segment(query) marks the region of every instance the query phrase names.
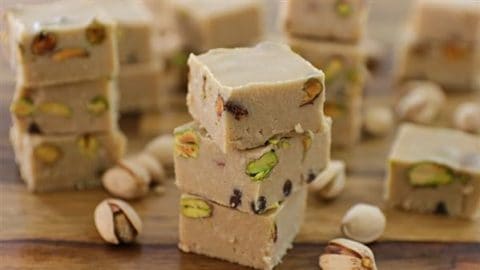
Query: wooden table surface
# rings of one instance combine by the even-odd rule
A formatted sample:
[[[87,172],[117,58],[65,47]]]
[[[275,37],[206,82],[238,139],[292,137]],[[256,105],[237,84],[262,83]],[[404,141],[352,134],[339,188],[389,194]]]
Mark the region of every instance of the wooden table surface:
[[[248,269],[240,266],[201,256],[181,253],[177,248],[177,208],[178,192],[171,181],[167,182],[165,195],[150,195],[143,200],[132,202],[144,221],[144,233],[139,238],[138,244],[132,246],[116,247],[105,245],[95,231],[92,215],[96,204],[109,195],[100,190],[82,192],[64,192],[52,194],[31,194],[27,192],[18,174],[8,136],[10,121],[8,110],[13,88],[12,77],[0,67],[0,269],[216,269]],[[395,241],[391,239],[408,239],[408,235],[399,236],[390,231],[385,239],[372,245],[380,269],[401,269],[424,270],[459,269],[466,270],[480,269],[480,245],[479,241],[447,242]],[[392,137],[377,141],[367,140],[351,151],[337,152],[333,155],[345,159],[349,165],[350,189],[360,187],[369,182],[376,192],[385,175],[384,164]],[[317,260],[325,245],[324,236],[320,237],[314,233],[325,224],[314,212],[323,205],[310,200],[306,222],[294,245],[278,269],[317,269]],[[393,45],[409,1],[383,0],[373,0],[371,6],[370,35],[390,46]],[[374,77],[367,90],[367,103],[389,103],[391,59],[390,53]],[[131,149],[137,149],[147,140],[132,127],[131,119],[127,119],[124,126],[131,139]],[[157,127],[148,126],[153,129],[168,130],[177,123],[176,113],[168,113],[173,117]],[[448,109],[461,100],[475,99],[480,101],[479,94],[450,97]],[[326,231],[331,238],[339,236],[336,228]],[[480,231],[477,226],[473,231]]]

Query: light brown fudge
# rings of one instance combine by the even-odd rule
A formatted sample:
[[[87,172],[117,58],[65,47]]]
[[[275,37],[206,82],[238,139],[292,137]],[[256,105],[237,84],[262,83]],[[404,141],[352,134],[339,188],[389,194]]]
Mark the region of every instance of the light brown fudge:
[[[117,110],[116,84],[108,79],[101,79],[99,80],[87,81],[68,84],[64,84],[40,87],[27,87],[17,86],[13,101],[11,105],[11,110],[14,124],[24,133],[59,134],[100,132],[109,130],[117,126]]]
[[[159,108],[160,104],[162,86],[165,82],[166,76],[159,65],[152,63],[145,64],[138,64],[126,66],[123,66],[118,77],[119,103],[119,111],[122,113],[151,111]]]
[[[284,31],[292,35],[301,36],[312,38],[343,41],[353,43],[358,41],[363,38],[366,26],[368,11],[367,0],[287,0],[283,7],[282,13],[283,25]]]
[[[86,0],[70,1],[62,0],[49,3],[17,6],[10,9],[7,13],[10,62],[16,70],[17,82],[25,86],[39,86],[112,77],[117,73],[118,66],[115,29],[115,23],[108,15],[95,5],[93,1]]]
[[[385,195],[388,205],[401,208],[407,210],[425,213],[441,213],[456,217],[473,218],[480,216],[480,137],[459,131],[440,128],[423,127],[411,124],[405,124],[400,129],[390,154],[389,161]]]
[[[355,144],[360,139],[361,133],[361,116],[363,95],[366,78],[366,68],[364,47],[360,44],[340,44],[334,42],[311,40],[293,37],[288,37],[288,43],[292,49],[314,65],[325,72],[326,97],[325,108],[325,114],[333,118],[332,137],[332,145],[336,147],[349,147]]]
[[[50,135],[46,136],[33,134],[23,134],[15,125],[10,131],[10,138],[15,151],[16,159],[22,177],[26,183],[29,190],[33,192],[43,192],[63,190],[84,189],[100,186],[100,179],[104,171],[121,159],[125,151],[126,145],[126,138],[118,131],[114,130],[104,133],[94,133],[79,135]]]
[[[440,42],[428,40],[422,41],[414,32],[407,29],[403,37],[402,42],[398,48],[396,74],[397,80],[424,79],[436,82],[443,86],[446,90],[453,91],[466,91],[474,89],[480,89],[480,45],[473,42],[458,40],[449,40]]]
[[[177,0],[172,2],[179,30],[187,46],[192,52],[201,53],[214,48],[235,47],[251,45],[259,41],[263,34],[263,14],[261,2],[256,0],[231,0],[227,1],[221,0]]]
[[[193,122],[175,129],[175,161],[176,183],[181,191],[206,197],[222,205],[240,210],[244,212],[262,213],[273,207],[293,193],[314,180],[319,173],[326,167],[330,158],[330,124],[325,127],[322,132],[316,133],[306,130],[303,134],[293,133],[285,136],[272,139],[264,146],[253,149],[240,151],[235,149],[227,154],[223,153],[209,136],[204,129],[200,129],[197,123]]]
[[[316,133],[324,126],[323,104],[325,99],[324,74],[298,55],[292,52],[287,46],[275,43],[266,42],[250,48],[222,49],[214,49],[203,55],[191,55],[188,62],[190,70],[190,74],[187,101],[190,114],[206,129],[212,138],[225,153],[233,148],[242,150],[256,147],[262,145],[275,135],[288,133],[300,126],[305,130],[310,130]]]
[[[303,222],[306,205],[307,190],[305,186],[277,207],[262,215],[253,215],[222,206],[199,197],[184,194],[181,199],[181,211],[179,223],[179,247],[182,251],[200,254],[229,261],[258,269],[270,270],[281,262],[282,258],[290,247]]]
[[[457,1],[445,0],[417,0],[414,7],[412,25],[415,30],[422,40],[431,40],[442,41],[455,40],[480,42],[480,6],[478,1],[464,0]]]
[[[153,16],[142,1],[134,0],[101,0],[96,3],[102,8],[115,20],[117,27],[118,55],[119,61],[121,66],[126,65],[150,62],[153,57],[153,45],[154,23]]]

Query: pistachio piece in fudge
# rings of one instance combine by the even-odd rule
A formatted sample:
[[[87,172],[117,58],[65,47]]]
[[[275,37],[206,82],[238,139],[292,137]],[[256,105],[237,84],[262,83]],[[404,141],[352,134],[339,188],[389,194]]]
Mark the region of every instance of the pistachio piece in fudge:
[[[233,150],[226,154],[218,146],[205,130],[196,122],[191,122],[175,129],[175,154],[174,158],[176,178],[176,184],[182,192],[194,194],[206,198],[224,206],[244,212],[259,214],[263,213],[277,206],[278,203],[290,197],[308,183],[308,179],[312,179],[326,167],[330,156],[330,121],[327,121],[327,126],[323,127],[321,132],[290,133],[283,137],[273,137],[264,145],[250,150]],[[309,150],[305,151],[304,140],[307,136],[309,139]]]
[[[388,176],[385,194],[388,205],[412,211],[424,213],[441,213],[456,217],[473,218],[479,214],[480,196],[480,141],[478,136],[451,129],[426,127],[410,124],[404,124],[399,131],[389,157]]]
[[[291,51],[287,46],[275,43],[266,42],[250,48],[220,49],[214,49],[202,55],[191,55],[188,62],[190,69],[189,92],[187,96],[187,104],[192,117],[203,126],[223,152],[227,152],[231,149],[251,149],[264,144],[273,137],[279,134],[286,134],[293,131],[299,123],[304,129],[319,132],[324,125],[325,119],[322,112],[325,95],[324,77],[323,72],[317,69],[298,55]]]
[[[278,264],[291,246],[293,240],[298,232],[303,221],[306,207],[307,191],[305,187],[292,194],[289,198],[275,208],[258,215],[254,215],[237,210],[200,197],[183,193],[181,201],[181,213],[179,221],[179,248],[185,252],[201,254],[260,269],[271,269]],[[244,237],[248,235],[252,235],[252,230],[255,237]],[[184,210],[188,211],[186,216]]]
[[[24,86],[43,86],[113,77],[117,72],[118,62],[117,58],[115,26],[114,20],[93,1],[86,0],[70,1],[63,0],[50,3],[40,3],[25,5],[18,5],[6,11],[6,23],[9,30],[9,36],[7,54],[10,62],[16,71],[17,79]]]

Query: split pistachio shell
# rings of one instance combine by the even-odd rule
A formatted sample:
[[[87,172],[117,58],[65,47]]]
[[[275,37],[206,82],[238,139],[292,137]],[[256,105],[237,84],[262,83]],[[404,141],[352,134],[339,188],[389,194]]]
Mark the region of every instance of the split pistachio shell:
[[[156,160],[153,156],[149,154],[144,152],[132,158],[131,161],[146,169],[148,172],[152,182],[159,183],[163,181],[166,177],[166,174],[165,170],[160,162]]]
[[[346,166],[344,162],[340,160],[332,160],[329,164],[327,168],[323,171],[317,177],[310,185],[310,189],[319,197],[323,199],[333,199],[340,195],[344,188],[346,183],[346,179],[345,168]]]
[[[142,222],[140,218],[133,208],[127,203],[121,200],[113,199],[106,199],[97,206],[94,213],[94,219],[97,230],[102,238],[107,242],[113,244],[130,243],[134,241],[137,235],[141,233],[142,229]]]
[[[322,270],[377,270],[377,269],[373,252],[366,246],[358,242],[342,238],[338,238],[330,241],[325,249],[324,253],[319,257],[319,265]]]
[[[390,108],[383,106],[373,106],[375,107],[370,107],[366,109],[364,116],[364,130],[369,134],[373,136],[380,137],[384,136],[390,133],[393,128],[394,122],[394,116],[392,111]]]
[[[173,159],[174,139],[172,135],[163,135],[156,138],[149,143],[146,147],[146,151],[158,160],[162,165],[170,167],[173,166]]]
[[[377,207],[372,205],[364,204],[357,204],[348,210],[342,220],[341,229],[342,233],[347,237],[354,240],[364,243],[369,243],[374,241],[378,239],[383,233],[385,229],[386,223],[386,219],[382,211]]]
[[[108,170],[103,176],[102,181],[104,188],[113,195],[125,199],[134,199],[142,197],[148,193],[151,180],[149,173],[145,168],[135,162],[124,160],[117,166]]]
[[[458,106],[454,113],[453,122],[455,128],[468,132],[480,134],[480,102],[467,102]]]

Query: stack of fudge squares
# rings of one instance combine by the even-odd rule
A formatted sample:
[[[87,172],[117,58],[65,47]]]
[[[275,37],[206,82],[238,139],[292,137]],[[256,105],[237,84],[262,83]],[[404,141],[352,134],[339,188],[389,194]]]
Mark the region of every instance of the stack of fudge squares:
[[[315,66],[325,72],[325,83],[328,90],[325,106],[325,113],[333,119],[332,144],[336,147],[348,147],[353,145],[360,139],[361,133],[362,97],[365,84],[366,71],[365,54],[362,49],[368,11],[367,0],[287,0],[283,6],[281,18],[283,29],[287,36],[288,43],[292,49],[309,61]]]
[[[401,44],[399,48],[397,75],[399,81],[414,79],[424,79],[436,82],[441,85],[447,90],[454,91],[467,91],[480,88],[480,5],[479,1],[463,0],[422,0],[415,3],[411,21],[406,30]]]
[[[63,1],[14,7],[7,12],[7,42],[6,47],[11,65],[16,72],[16,90],[11,106],[11,112],[14,124],[11,130],[11,139],[22,176],[30,190],[39,192],[66,189],[81,189],[100,185],[99,179],[103,171],[115,163],[124,153],[126,140],[117,127],[117,98],[116,77],[118,65],[115,21],[92,1],[80,0],[78,1]]]
[[[176,184],[182,192],[179,228],[179,247],[182,251],[203,254],[260,269],[271,269],[280,262],[301,227],[306,206],[307,186],[327,166],[330,159],[331,119],[323,115],[323,106],[325,97],[324,74],[284,45],[267,42],[254,47],[229,49],[214,49],[202,55],[190,55],[188,62],[190,71],[187,100],[187,106],[195,121],[174,129]]]

